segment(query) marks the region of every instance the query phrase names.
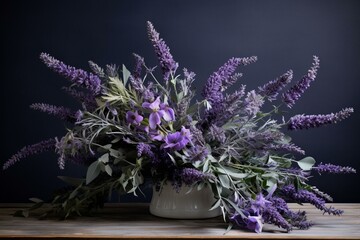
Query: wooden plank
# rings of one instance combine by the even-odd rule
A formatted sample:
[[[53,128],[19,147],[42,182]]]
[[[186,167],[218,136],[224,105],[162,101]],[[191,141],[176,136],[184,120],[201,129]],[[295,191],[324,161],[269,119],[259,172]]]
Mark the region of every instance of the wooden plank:
[[[360,204],[333,204],[334,207],[344,209],[345,213],[341,216],[334,216],[324,215],[313,207],[307,204],[303,205],[290,204],[290,207],[295,210],[303,210],[307,211],[309,220],[313,221],[315,225],[309,230],[295,230],[288,233],[276,227],[265,224],[262,234],[258,234],[238,229],[234,229],[224,235],[227,224],[223,222],[221,217],[203,220],[173,220],[160,218],[150,215],[147,204],[132,204],[109,204],[103,209],[97,212],[91,217],[80,217],[64,221],[53,219],[39,220],[33,217],[25,218],[13,217],[12,213],[16,210],[29,205],[19,204],[0,204],[0,238],[23,239],[45,239],[49,238],[66,239],[219,239],[337,239],[360,239]]]

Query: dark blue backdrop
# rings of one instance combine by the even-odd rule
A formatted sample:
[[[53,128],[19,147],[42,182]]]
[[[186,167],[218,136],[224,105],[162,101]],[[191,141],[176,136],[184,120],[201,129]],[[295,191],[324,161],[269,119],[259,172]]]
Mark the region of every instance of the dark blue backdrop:
[[[132,65],[131,53],[135,52],[145,57],[149,66],[157,63],[146,33],[146,21],[150,20],[165,39],[181,67],[187,67],[197,73],[196,86],[200,89],[210,74],[231,57],[256,55],[260,58],[257,63],[242,69],[245,75],[240,82],[252,89],[280,75],[290,68],[294,70],[296,80],[306,72],[312,61],[312,55],[317,54],[321,60],[321,68],[317,79],[292,110],[293,114],[302,113],[315,114],[337,111],[344,107],[353,106],[356,112],[351,118],[337,125],[305,131],[291,133],[295,142],[306,150],[308,155],[315,157],[319,161],[352,166],[360,170],[358,151],[360,147],[358,142],[360,113],[359,91],[360,83],[360,1],[299,1],[276,0],[272,1],[196,0],[150,1],[145,0],[129,1],[77,1],[63,0],[45,1],[1,1],[1,28],[1,136],[2,144],[0,158],[2,163],[24,145],[54,136],[61,136],[65,131],[61,121],[29,109],[28,105],[34,102],[45,102],[57,105],[74,106],[70,98],[59,89],[67,82],[46,68],[38,59],[40,52],[45,51],[71,65],[87,69],[87,60],[92,60],[101,65],[112,63]],[[23,202],[34,196],[48,198],[52,190],[62,185],[56,175],[82,175],[84,170],[69,164],[64,172],[58,169],[55,154],[43,154],[23,161],[4,172],[0,172],[0,202]],[[329,176],[315,177],[311,180],[320,188],[334,196],[336,202],[360,202],[359,186],[360,178],[360,174],[348,176]]]

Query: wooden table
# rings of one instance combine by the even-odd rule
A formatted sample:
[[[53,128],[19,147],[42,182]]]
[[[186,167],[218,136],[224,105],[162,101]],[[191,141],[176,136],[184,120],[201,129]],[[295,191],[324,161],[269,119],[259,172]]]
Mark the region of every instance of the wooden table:
[[[109,204],[103,209],[97,212],[91,217],[81,217],[64,221],[53,219],[41,220],[31,217],[27,218],[13,217],[12,213],[22,207],[18,204],[0,204],[0,238],[45,239],[49,238],[64,239],[173,239],[272,239],[360,239],[360,204],[332,204],[337,208],[345,210],[344,216],[332,216],[324,215],[319,211],[307,204],[302,206],[295,204],[290,204],[291,209],[299,209],[307,211],[309,220],[312,220],[316,224],[309,230],[294,230],[290,233],[286,233],[278,228],[268,225],[264,226],[263,233],[258,234],[242,230],[234,229],[224,235],[227,225],[223,222],[221,217],[204,220],[172,220],[160,218],[150,215],[148,211],[148,205],[144,204]]]

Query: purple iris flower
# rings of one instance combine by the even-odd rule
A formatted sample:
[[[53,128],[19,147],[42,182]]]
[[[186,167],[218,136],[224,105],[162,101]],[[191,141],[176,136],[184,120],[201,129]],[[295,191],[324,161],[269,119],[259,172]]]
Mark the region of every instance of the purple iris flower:
[[[257,233],[261,233],[262,231],[263,226],[262,217],[260,216],[248,216],[246,226],[249,230],[253,230]]]
[[[163,103],[160,104],[160,109],[163,110],[163,117],[165,121],[174,121],[175,119],[175,115],[174,110],[165,104]]]
[[[143,116],[139,115],[137,111],[133,112],[132,111],[128,111],[126,114],[126,119],[129,124],[132,124],[136,126],[140,125],[140,124],[142,121],[143,120]]]
[[[163,110],[160,110],[160,97],[157,97],[155,101],[151,103],[147,102],[144,102],[142,105],[143,108],[152,110],[152,112],[149,117],[149,125],[151,129],[155,129],[157,125],[159,125],[161,122],[161,118],[163,115]]]
[[[145,101],[142,105],[143,108],[152,110],[152,112],[149,117],[149,125],[151,129],[155,129],[157,125],[161,124],[161,117],[163,117],[165,121],[171,121],[175,120],[174,110],[169,107],[166,105],[160,102],[160,97],[157,97],[155,101],[151,103]]]
[[[190,139],[190,130],[185,128],[186,127],[182,127],[181,132],[177,132],[169,134],[164,138],[165,143],[163,147],[166,148],[168,148],[176,150],[180,150],[182,149],[189,143]]]

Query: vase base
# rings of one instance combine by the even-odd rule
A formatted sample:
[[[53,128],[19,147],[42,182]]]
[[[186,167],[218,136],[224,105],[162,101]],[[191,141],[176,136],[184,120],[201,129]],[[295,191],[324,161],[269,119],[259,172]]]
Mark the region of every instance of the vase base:
[[[164,218],[175,219],[204,219],[217,217],[221,215],[221,211],[220,207],[210,210],[212,206],[216,200],[210,188],[206,186],[200,190],[194,189],[190,191],[190,187],[183,186],[179,191],[175,191],[171,185],[164,185],[160,191],[156,191],[155,187],[153,190],[153,195],[150,206],[150,213],[155,216]]]

